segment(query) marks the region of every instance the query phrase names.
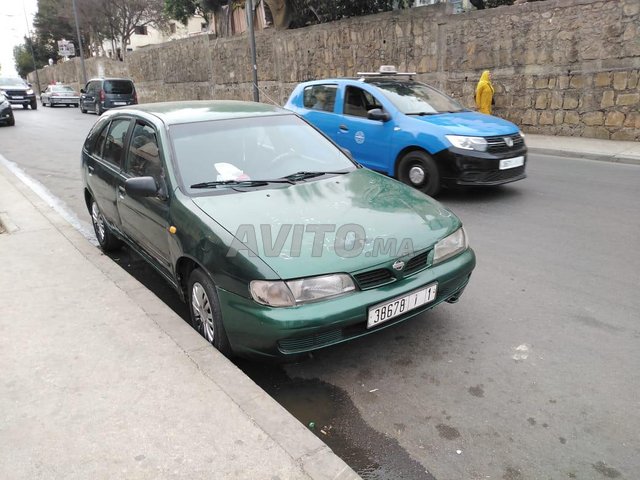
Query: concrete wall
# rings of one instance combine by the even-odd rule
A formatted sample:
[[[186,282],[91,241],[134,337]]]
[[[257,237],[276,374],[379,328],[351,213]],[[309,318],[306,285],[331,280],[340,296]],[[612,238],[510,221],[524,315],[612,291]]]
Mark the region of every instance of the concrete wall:
[[[640,140],[640,93],[638,83],[640,68],[640,0],[548,0],[453,15],[448,3],[349,19],[333,23],[280,32],[268,30],[257,33],[259,77],[262,101],[284,102],[297,82],[316,78],[353,75],[358,71],[372,71],[382,64],[394,64],[401,70],[418,72],[417,78],[438,87],[472,107],[475,84],[482,70],[492,70],[496,95],[495,114],[513,121],[529,132],[630,140]],[[88,60],[88,70],[96,71],[100,64],[107,75],[128,75],[136,81],[141,101],[180,99],[233,98],[252,99],[249,47],[246,36],[223,38],[205,35],[172,42],[131,53],[125,66],[97,59]],[[72,83],[79,70],[66,64],[46,70],[63,70],[61,76]]]

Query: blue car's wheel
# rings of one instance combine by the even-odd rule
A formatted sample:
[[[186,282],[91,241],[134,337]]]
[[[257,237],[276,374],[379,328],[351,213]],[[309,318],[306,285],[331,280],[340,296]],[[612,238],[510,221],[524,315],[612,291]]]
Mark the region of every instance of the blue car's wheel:
[[[400,160],[398,166],[398,180],[420,190],[426,194],[432,196],[436,196],[440,189],[440,176],[438,168],[434,160],[425,152],[416,150],[405,154]]]

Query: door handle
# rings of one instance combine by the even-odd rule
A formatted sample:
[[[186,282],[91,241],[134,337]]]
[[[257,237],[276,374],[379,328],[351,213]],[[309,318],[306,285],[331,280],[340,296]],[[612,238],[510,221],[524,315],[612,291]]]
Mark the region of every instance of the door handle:
[[[118,193],[120,197],[120,198],[124,198],[126,196],[126,192],[124,186],[118,186]]]
[[[94,174],[93,173],[95,169],[95,167],[89,165],[87,168],[88,169],[88,173],[90,176]]]
[[[349,130],[347,126],[343,124],[342,123],[339,127],[340,131],[347,132]]]

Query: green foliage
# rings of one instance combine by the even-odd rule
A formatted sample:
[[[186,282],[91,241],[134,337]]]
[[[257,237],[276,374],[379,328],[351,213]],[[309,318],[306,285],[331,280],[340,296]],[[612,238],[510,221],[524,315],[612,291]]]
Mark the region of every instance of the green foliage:
[[[329,22],[356,16],[378,13],[399,8],[408,8],[414,3],[410,0],[288,0],[287,3],[292,10],[291,23],[290,28],[300,27],[313,24]]]
[[[21,77],[26,78],[27,74],[34,70],[34,62],[33,57],[35,58],[36,68],[40,69],[47,65],[49,58],[57,59],[57,54],[50,46],[37,41],[33,41],[26,37],[23,44],[15,46],[13,51],[15,63],[15,67],[18,73]],[[32,55],[31,47],[33,47],[33,56]]]
[[[486,8],[494,8],[499,6],[508,5],[513,5],[514,1],[515,0],[485,0],[485,4]]]

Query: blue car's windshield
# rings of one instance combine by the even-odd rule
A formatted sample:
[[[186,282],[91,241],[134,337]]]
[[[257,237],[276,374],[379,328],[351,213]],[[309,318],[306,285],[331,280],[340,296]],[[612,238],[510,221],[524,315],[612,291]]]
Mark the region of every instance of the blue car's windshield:
[[[405,114],[412,115],[425,115],[452,112],[458,112],[466,110],[463,106],[451,98],[445,95],[433,88],[425,84],[414,82],[382,81],[370,82],[377,86],[382,92],[394,105],[400,111]]]
[[[321,177],[326,174],[346,172],[358,168],[343,152],[316,130],[294,115],[274,115],[270,116],[180,124],[170,126],[169,131],[175,153],[175,162],[185,188],[192,193],[208,188],[219,189],[240,183],[245,186],[259,186],[266,182],[270,184],[287,183]]]

